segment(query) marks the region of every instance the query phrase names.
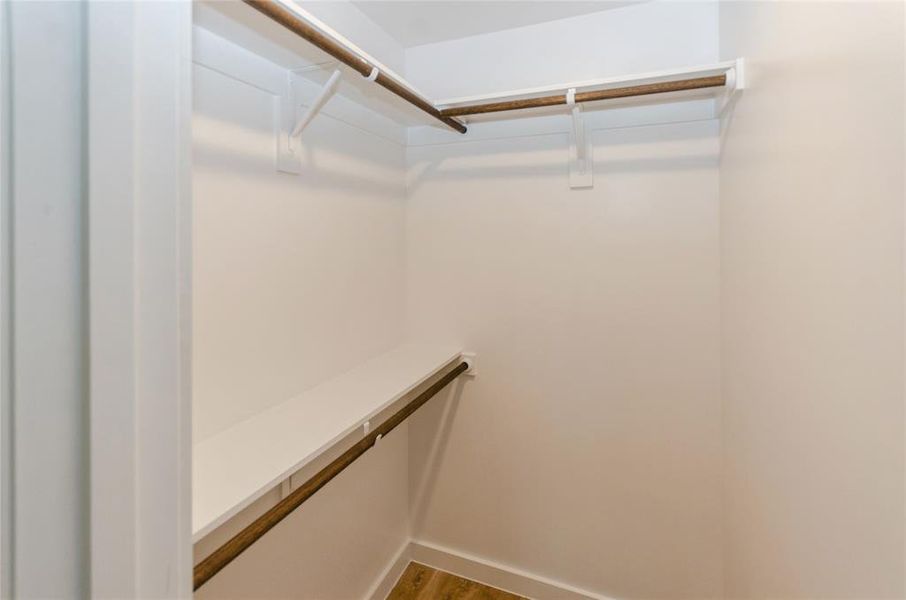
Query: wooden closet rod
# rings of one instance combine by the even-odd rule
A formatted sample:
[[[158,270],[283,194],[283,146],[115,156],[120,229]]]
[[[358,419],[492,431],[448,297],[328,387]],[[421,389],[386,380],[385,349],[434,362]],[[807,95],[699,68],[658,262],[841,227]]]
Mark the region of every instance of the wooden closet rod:
[[[205,583],[297,508],[373,446],[378,438],[386,435],[446,386],[469,368],[468,363],[462,362],[426,389],[383,423],[326,466],[270,509],[234,536],[193,568],[193,589],[197,590]]]
[[[724,86],[726,82],[726,74],[719,75],[647,84],[575,93],[575,102],[579,103],[610,99],[647,95]],[[439,112],[446,117],[450,117],[489,113],[568,104],[566,93],[548,96],[462,106],[443,109]]]
[[[276,2],[267,0],[243,0],[250,6],[309,42],[366,77],[370,77],[377,67],[364,58],[317,29],[294,13]],[[451,117],[442,115],[440,111],[410,88],[378,70],[375,82],[446,125],[461,133],[465,133],[467,129],[463,123]]]

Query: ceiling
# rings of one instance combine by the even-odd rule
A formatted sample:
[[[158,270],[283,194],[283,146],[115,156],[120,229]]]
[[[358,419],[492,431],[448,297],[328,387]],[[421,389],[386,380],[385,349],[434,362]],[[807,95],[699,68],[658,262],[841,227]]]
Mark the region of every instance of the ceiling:
[[[519,27],[626,6],[643,0],[404,0],[353,0],[354,5],[405,47],[415,46]]]

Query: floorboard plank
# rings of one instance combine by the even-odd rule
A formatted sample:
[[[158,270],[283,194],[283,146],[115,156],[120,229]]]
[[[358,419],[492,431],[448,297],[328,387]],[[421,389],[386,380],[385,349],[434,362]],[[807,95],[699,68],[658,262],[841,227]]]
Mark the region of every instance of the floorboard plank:
[[[529,599],[507,592],[411,561],[388,596],[386,600],[527,600]]]
[[[415,562],[410,562],[394,587],[388,596],[386,600],[414,600],[419,598],[421,593],[430,583],[432,578],[436,572],[435,570]]]

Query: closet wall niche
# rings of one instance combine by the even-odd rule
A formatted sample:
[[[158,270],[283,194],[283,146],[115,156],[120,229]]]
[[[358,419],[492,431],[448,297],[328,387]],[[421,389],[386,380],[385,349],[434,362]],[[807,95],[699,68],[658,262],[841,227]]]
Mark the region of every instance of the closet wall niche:
[[[194,39],[194,531],[199,562],[295,489],[469,352],[477,353],[476,376],[459,379],[196,591],[200,597],[281,595],[304,588],[307,597],[377,597],[404,556],[439,548],[472,553],[539,573],[550,572],[584,588],[645,595],[712,596],[719,587],[719,501],[717,112],[732,94],[737,65],[718,57],[714,6],[652,3],[406,49],[351,3],[312,3],[307,14],[374,62],[380,74],[350,68],[253,7],[240,3],[198,3]],[[461,117],[465,134],[370,80],[388,73],[444,110],[591,91],[640,86],[646,95]],[[648,95],[645,85],[721,76],[707,88]],[[646,498],[667,480],[674,500],[653,520]],[[653,17],[683,23],[668,41],[649,28]],[[618,567],[634,556],[658,563],[657,573]],[[596,569],[574,569],[583,554],[601,558]],[[626,52],[629,30],[645,53]],[[575,185],[580,158],[588,177]],[[591,518],[604,506],[614,518]],[[289,135],[303,121],[301,136]]]
[[[742,31],[762,25],[742,8],[711,2],[602,3],[579,14],[552,13],[550,18],[432,38],[391,27],[388,13],[417,20],[449,3],[289,2],[197,2],[194,23],[193,524],[198,598],[383,598],[411,559],[536,598],[712,598],[743,585],[750,565],[728,538],[741,524],[742,487],[728,499],[725,460],[739,460],[749,449],[730,442],[747,434],[736,394],[757,379],[730,349],[744,348],[770,362],[739,335],[744,284],[724,271],[758,262],[741,247],[762,233],[745,220],[745,199],[746,142],[731,141],[739,108],[751,92],[748,49],[764,50]],[[294,500],[362,440],[375,444],[263,535],[262,520]],[[436,395],[379,440],[374,429],[429,392]],[[722,143],[735,161],[721,172]],[[774,111],[762,90],[751,101]],[[751,142],[752,110],[741,112]],[[816,10],[815,19],[833,25],[832,15]],[[737,235],[721,240],[727,222]],[[731,44],[721,33],[740,30]]]

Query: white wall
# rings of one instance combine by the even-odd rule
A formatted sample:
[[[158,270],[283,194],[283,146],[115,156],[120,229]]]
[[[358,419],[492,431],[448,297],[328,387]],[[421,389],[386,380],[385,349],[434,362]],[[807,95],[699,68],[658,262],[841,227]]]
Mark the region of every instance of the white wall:
[[[726,480],[726,596],[736,598],[903,598],[903,513],[904,502],[903,325],[904,8],[902,3],[764,3],[728,2],[721,5],[720,30],[722,57],[747,56],[751,83],[725,124],[720,175]]]
[[[337,477],[195,593],[197,600],[211,600],[221,598],[259,600],[292,598],[326,600],[371,599],[371,593],[408,540],[408,428],[404,426],[394,431]],[[280,498],[276,491],[235,518],[233,522],[218,529],[196,545],[196,558],[202,559]],[[295,481],[304,481],[335,456],[331,455],[299,473]]]
[[[344,86],[303,133],[301,175],[276,172],[274,122],[287,72],[281,67],[202,31],[196,38],[193,135],[194,251],[194,432],[196,441],[215,434],[251,415],[283,401],[396,345],[404,334],[405,282],[405,161],[403,129],[348,98],[357,91]],[[408,428],[401,427],[199,590],[198,598],[311,598],[345,600],[366,596],[408,538]],[[276,491],[195,545],[197,561],[280,498]],[[350,22],[364,48],[387,43],[380,35],[370,38],[360,20],[339,18],[353,13],[335,7],[329,24],[348,36]],[[308,98],[318,87],[300,79],[297,88]]]
[[[706,101],[587,113],[594,149],[595,189],[570,191],[567,182],[568,119],[560,115],[472,125],[468,138],[431,127],[411,129],[404,163],[402,147],[322,115],[305,134],[311,152],[302,178],[274,173],[270,94],[197,66],[196,237],[196,341],[200,340],[197,435],[211,434],[396,342],[404,320],[411,338],[461,343],[479,353],[479,377],[425,407],[402,429],[204,587],[199,596],[361,598],[408,534],[421,541],[609,597],[800,597],[894,598],[903,596],[903,139],[903,8],[900,4],[716,3],[651,2],[584,17],[408,49],[405,75],[434,98],[749,57],[751,84],[720,133]],[[349,29],[320,13],[334,27],[360,42]]]
[[[349,1],[342,1],[304,0],[298,3],[307,11],[352,42],[362,50],[381,62],[385,66],[399,73],[403,73],[405,66],[405,50],[397,41]]]
[[[515,89],[710,63],[717,56],[717,39],[713,33],[717,27],[717,2],[707,1],[697,2],[648,2],[633,6],[587,14],[545,23],[410,48],[406,52],[406,77],[418,88],[434,100]]]
[[[302,175],[292,175],[275,171],[274,95],[203,65],[195,65],[194,168],[195,229],[194,250],[194,439],[202,440],[255,413],[283,401],[396,345],[401,340],[404,302],[404,148],[400,143],[370,134],[323,114],[305,130]]]
[[[479,375],[461,394],[414,417],[410,429],[413,529],[417,539],[611,597],[717,598],[721,593],[721,410],[719,394],[719,240],[717,123],[707,118],[709,107],[695,104],[587,113],[594,147],[595,189],[569,190],[567,176],[568,120],[561,116],[473,126],[467,138],[411,133],[409,153],[409,323],[413,337],[455,339],[479,354]],[[568,80],[717,61],[717,12],[715,4],[648,3],[575,19],[409,49],[407,77],[431,94],[456,96]],[[645,120],[667,124],[621,128]],[[489,50],[507,48],[488,61]],[[595,35],[575,34],[573,26]]]

